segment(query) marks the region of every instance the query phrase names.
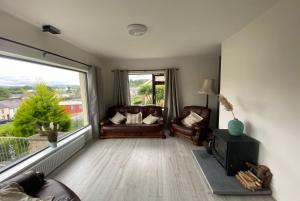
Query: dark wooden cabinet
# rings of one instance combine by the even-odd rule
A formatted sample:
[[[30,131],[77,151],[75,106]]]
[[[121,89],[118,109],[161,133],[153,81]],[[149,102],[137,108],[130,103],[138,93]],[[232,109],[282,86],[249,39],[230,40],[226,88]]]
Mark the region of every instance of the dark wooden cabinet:
[[[214,131],[214,137],[212,150],[213,154],[220,163],[225,169],[227,175],[231,176],[235,175],[238,171],[247,169],[245,162],[249,162],[255,164],[257,164],[259,145],[258,141],[244,134],[240,136],[236,137],[229,134],[227,129],[218,129]]]

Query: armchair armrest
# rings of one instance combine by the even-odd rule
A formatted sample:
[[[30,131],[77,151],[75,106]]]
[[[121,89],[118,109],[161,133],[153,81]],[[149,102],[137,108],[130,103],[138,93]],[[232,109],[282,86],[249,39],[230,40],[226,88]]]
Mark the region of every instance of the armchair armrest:
[[[197,130],[208,128],[206,127],[208,126],[201,121],[197,123],[194,123],[192,126],[192,127]]]
[[[196,130],[200,130],[206,128],[202,125],[200,125],[195,123],[195,124],[192,125],[192,129],[193,128]]]
[[[164,125],[164,121],[163,118],[161,118],[157,121],[159,125]]]
[[[104,126],[105,125],[110,124],[110,120],[106,119],[104,119],[100,122],[100,126]]]
[[[194,135],[192,138],[193,142],[195,145],[199,145],[202,144],[203,140],[205,139],[208,127],[205,123],[201,122],[197,123],[196,123],[191,126],[195,129],[193,130],[195,130]]]
[[[172,125],[173,123],[176,124],[180,124],[183,118],[184,117],[178,117],[171,120]]]

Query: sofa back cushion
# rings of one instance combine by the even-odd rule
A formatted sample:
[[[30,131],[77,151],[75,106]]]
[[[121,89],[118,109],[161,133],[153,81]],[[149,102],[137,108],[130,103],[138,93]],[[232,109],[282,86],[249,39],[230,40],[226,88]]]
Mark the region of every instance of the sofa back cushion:
[[[127,113],[136,114],[140,112],[142,112],[142,118],[144,118],[151,114],[154,116],[158,117],[162,117],[163,115],[162,111],[162,107],[158,106],[113,106],[108,109],[107,116],[109,118],[111,118],[118,112],[126,116]]]
[[[143,120],[142,117],[142,112],[140,112],[136,114],[127,113],[126,116],[126,120],[127,118],[126,123],[127,124],[140,124],[144,123],[141,121]]]

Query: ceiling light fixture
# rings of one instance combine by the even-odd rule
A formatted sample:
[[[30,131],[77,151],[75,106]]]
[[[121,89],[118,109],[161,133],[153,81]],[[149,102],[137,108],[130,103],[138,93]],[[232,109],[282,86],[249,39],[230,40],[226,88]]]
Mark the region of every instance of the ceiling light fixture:
[[[127,26],[128,32],[130,35],[135,36],[141,36],[145,34],[148,28],[145,25],[141,24],[131,24]]]

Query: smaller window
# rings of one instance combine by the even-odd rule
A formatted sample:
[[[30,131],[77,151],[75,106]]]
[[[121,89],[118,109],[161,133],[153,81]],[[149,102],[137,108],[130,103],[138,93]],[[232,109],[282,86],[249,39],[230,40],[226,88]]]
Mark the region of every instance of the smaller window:
[[[157,105],[163,107],[164,107],[164,91],[165,77],[163,73],[158,73],[152,74],[148,73],[150,74],[129,74],[130,98],[131,96],[131,105]]]

